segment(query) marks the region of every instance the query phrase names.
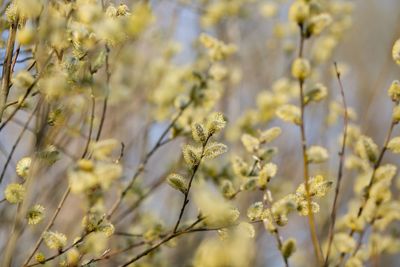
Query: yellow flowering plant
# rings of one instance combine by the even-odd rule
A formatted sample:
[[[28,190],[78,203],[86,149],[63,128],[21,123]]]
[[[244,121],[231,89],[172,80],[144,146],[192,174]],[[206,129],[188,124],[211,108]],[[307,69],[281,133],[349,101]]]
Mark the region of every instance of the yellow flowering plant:
[[[400,61],[399,19],[396,13],[400,8],[399,0],[387,0],[374,4],[370,1],[344,0],[122,0],[0,0],[0,62],[2,71],[0,89],[0,247],[0,266],[77,266],[192,266],[196,267],[305,266],[331,267],[396,266],[400,256],[400,207],[398,170],[400,107],[399,65]]]

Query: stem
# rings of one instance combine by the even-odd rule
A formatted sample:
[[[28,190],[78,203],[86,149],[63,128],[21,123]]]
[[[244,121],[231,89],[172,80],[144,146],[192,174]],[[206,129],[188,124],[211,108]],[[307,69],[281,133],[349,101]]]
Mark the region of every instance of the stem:
[[[101,134],[103,128],[106,115],[106,110],[107,112],[109,94],[110,88],[109,89],[111,74],[109,64],[109,56],[110,50],[108,46],[107,45],[105,46],[106,50],[106,63],[105,61],[106,74],[107,90],[105,98],[104,97],[102,112],[99,128],[95,139],[97,142],[100,138]]]
[[[370,193],[371,188],[374,183],[374,178],[376,171],[380,166],[386,151],[387,151],[387,146],[391,138],[394,128],[397,124],[397,122],[396,122],[392,119],[382,148],[377,161],[376,162],[373,167],[373,169],[369,183],[365,189],[366,194],[364,195],[362,204],[359,208],[357,215],[357,219],[361,217],[362,214],[369,199]],[[339,266],[341,265],[343,261],[346,254],[347,253],[341,253],[340,258]],[[349,233],[350,238],[354,235],[355,231],[353,228]]]
[[[6,172],[8,166],[11,160],[18,145],[21,140],[31,121],[34,116],[40,105],[38,103],[37,105],[28,118],[16,140],[15,143],[14,143],[5,163],[2,171],[0,177],[0,185],[2,181]]]
[[[282,250],[283,242],[278,228],[275,224],[275,220],[274,219],[270,201],[268,196],[267,193],[264,193],[263,201],[267,208],[271,216],[271,223],[273,224],[274,228],[274,230],[272,234],[275,237],[278,247],[279,250],[283,260],[286,267],[290,267],[289,266],[288,258],[284,257],[283,253],[282,255]]]
[[[57,258],[71,249],[77,245],[81,243],[88,234],[86,234],[80,238],[72,244],[66,248],[61,250],[58,254],[52,256],[45,259],[44,263],[35,263],[28,265],[27,264],[29,263],[25,263],[24,266],[26,267],[30,267],[40,265],[48,262],[53,260]]]
[[[9,33],[6,50],[6,55],[3,64],[2,78],[2,82],[0,96],[0,123],[2,120],[3,114],[4,112],[7,99],[9,93],[9,89],[12,67],[12,61],[14,49],[16,35],[18,23],[18,19],[16,19],[16,21],[11,24],[10,27]]]
[[[90,120],[89,131],[86,144],[85,147],[85,149],[81,157],[81,158],[85,158],[86,154],[87,155],[89,147],[91,140],[92,133],[93,129],[93,125],[95,114],[95,98],[92,91],[90,98],[91,97],[92,102],[91,115]]]
[[[149,160],[156,151],[166,143],[162,143],[165,137],[173,127],[178,120],[182,115],[187,108],[191,105],[193,101],[191,100],[182,108],[180,110],[173,120],[170,123],[161,135],[154,146],[153,147],[146,155],[138,167],[131,179],[129,183],[120,194],[118,198],[114,203],[107,215],[107,219],[110,219],[113,215],[121,203],[123,199],[133,185],[138,176],[143,172],[146,165]]]
[[[68,186],[68,188],[64,193],[64,194],[57,207],[51,219],[43,231],[33,250],[29,256],[25,261],[23,264],[23,266],[27,266],[34,255],[39,248],[41,244],[43,241],[43,233],[50,230],[50,229],[53,225],[56,219],[70,192],[70,188]]]
[[[21,107],[23,106],[24,102],[31,92],[41,77],[43,73],[43,71],[39,73],[36,78],[33,82],[27,89],[24,95],[17,106],[12,112],[8,118],[0,125],[0,132],[2,131],[5,126],[9,123],[16,114]],[[45,63],[43,69],[47,66],[51,59],[53,54],[54,54],[54,49],[50,54]],[[33,67],[34,65],[35,64],[30,65]],[[0,106],[1,108],[1,104],[0,102]]]
[[[212,135],[211,133],[207,138],[203,144],[200,158],[197,164],[195,165],[194,166],[192,170],[192,174],[189,181],[188,185],[188,189],[185,191],[183,204],[182,205],[179,216],[174,228],[173,233],[176,233],[177,231],[182,218],[186,207],[189,202],[189,195],[192,184],[192,183],[197,172],[204,156],[204,153],[206,146]]]
[[[305,131],[304,112],[305,114],[304,91],[304,80],[299,79],[299,86],[300,88],[299,93],[301,114],[300,127],[303,161],[304,180],[307,202],[308,210],[308,214],[309,228],[312,242],[316,258],[319,265],[323,263],[323,257],[317,234],[316,230],[316,226],[314,216],[312,212],[311,198],[310,194],[309,177],[309,170],[307,152],[307,143]],[[299,25],[300,31],[300,44],[299,55],[300,59],[303,55],[304,43],[305,40],[303,32],[303,25],[301,24]]]
[[[171,233],[157,243],[153,245],[127,262],[119,266],[120,267],[124,267],[128,266],[132,263],[135,262],[155,250],[163,244],[173,239],[174,238],[184,234],[197,232],[216,231],[222,229],[220,228],[192,228],[197,224],[195,221],[195,223],[183,230]]]
[[[328,239],[328,247],[326,256],[324,266],[327,267],[332,245],[333,240],[334,236],[334,230],[336,219],[338,200],[341,182],[343,175],[343,169],[345,157],[345,148],[347,139],[348,117],[348,111],[344,92],[344,88],[341,79],[341,74],[338,69],[336,61],[334,64],[337,78],[339,84],[344,110],[344,125],[342,145],[341,150],[339,153],[340,158],[339,163],[337,183],[335,191],[334,201],[333,203],[331,215],[331,222],[329,230]]]

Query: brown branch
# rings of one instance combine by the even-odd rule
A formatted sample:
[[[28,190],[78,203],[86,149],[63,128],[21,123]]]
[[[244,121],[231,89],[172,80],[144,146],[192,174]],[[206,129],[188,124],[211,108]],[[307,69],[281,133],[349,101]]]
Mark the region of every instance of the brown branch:
[[[6,50],[6,55],[3,64],[2,77],[2,81],[0,95],[0,123],[2,120],[3,114],[4,112],[7,99],[9,92],[9,88],[11,76],[12,68],[12,62],[15,42],[17,29],[18,27],[18,19],[16,19],[12,24],[11,22],[9,33]]]
[[[12,120],[12,119],[16,114],[21,107],[23,106],[24,102],[40,79],[43,73],[43,71],[39,73],[36,78],[33,82],[27,89],[24,95],[20,101],[19,101],[17,106],[12,112],[8,118],[0,125],[0,131],[2,131],[4,127],[8,124],[8,122]],[[44,65],[44,69],[47,66],[51,59],[53,54],[54,54],[54,51],[52,51],[46,61]],[[30,68],[34,66],[36,62],[36,60],[31,66]]]
[[[40,104],[37,104],[37,105],[33,111],[31,113],[18,136],[11,149],[10,153],[9,153],[0,176],[0,185],[2,181],[6,172],[8,166],[11,160],[18,145],[21,140],[31,121],[34,116],[34,115],[38,109]]]
[[[47,225],[43,231],[39,239],[36,243],[34,248],[28,257],[23,264],[23,266],[27,266],[34,255],[39,248],[41,244],[43,241],[43,233],[50,230],[54,223],[56,218],[61,210],[61,209],[65,202],[70,192],[70,188],[68,186],[68,188],[64,193],[52,217]]]
[[[138,176],[144,171],[145,167],[149,160],[156,151],[165,144],[163,141],[166,136],[169,132],[174,126],[175,124],[182,115],[187,108],[191,105],[193,101],[191,100],[183,107],[180,110],[173,120],[170,123],[160,136],[156,143],[153,147],[146,155],[142,161],[139,165],[127,186],[126,186],[112,206],[107,215],[107,219],[110,219],[113,215],[121,203],[123,199],[126,195],[133,185]]]
[[[339,84],[342,101],[343,106],[344,110],[344,122],[343,137],[341,150],[339,153],[339,158],[340,156],[339,162],[338,173],[334,199],[331,214],[331,223],[329,228],[328,241],[328,246],[324,266],[327,267],[332,245],[333,240],[334,236],[334,231],[336,219],[339,194],[341,182],[343,175],[343,169],[345,157],[345,150],[347,138],[348,118],[348,111],[344,92],[344,88],[341,79],[341,74],[338,69],[337,62],[334,63],[337,79]]]
[[[274,230],[272,234],[275,238],[279,250],[283,260],[286,267],[288,267],[290,266],[288,260],[282,253],[283,242],[280,234],[278,226],[274,225],[276,224],[273,214],[270,201],[268,196],[267,193],[264,193],[263,201],[269,212],[271,217],[271,223],[273,224],[274,228]]]
[[[106,95],[103,102],[102,114],[101,116],[99,128],[95,139],[97,142],[100,138],[104,124],[108,105],[108,101],[110,88],[109,89],[111,75],[109,63],[109,56],[110,50],[108,46],[107,45],[105,46],[106,50],[106,63],[105,61],[106,76],[107,90]]]
[[[89,147],[90,145],[93,128],[93,124],[95,115],[95,98],[93,94],[93,92],[92,91],[90,97],[92,101],[91,114],[89,127],[89,131],[85,147],[84,151],[81,157],[81,158],[85,158],[88,152]]]
[[[59,253],[45,259],[45,261],[40,263],[35,263],[28,265],[27,264],[29,263],[24,263],[24,266],[26,267],[30,267],[39,265],[44,264],[57,258],[68,251],[73,248],[77,245],[81,243],[88,234],[89,233],[87,233],[72,244],[66,248],[59,251]]]
[[[397,124],[397,122],[392,119],[384,143],[377,160],[374,165],[373,168],[369,183],[365,189],[365,193],[366,192],[363,196],[363,201],[358,210],[356,219],[360,218],[361,217],[370,196],[370,191],[374,183],[374,180],[375,174],[377,170],[380,166],[382,162],[384,156],[388,148],[388,144],[391,138],[394,128]],[[346,254],[347,253],[341,253],[340,258],[339,266],[341,265],[343,261]],[[354,235],[355,231],[353,228],[349,233],[350,238]]]
[[[173,231],[175,233],[177,232],[178,228],[184,213],[186,207],[189,202],[189,195],[193,180],[199,168],[203,158],[204,158],[204,154],[206,146],[208,142],[212,136],[212,134],[211,133],[203,143],[202,148],[200,159],[198,161],[192,168],[192,172],[191,176],[189,180],[188,187],[184,194],[184,199],[178,218]]]

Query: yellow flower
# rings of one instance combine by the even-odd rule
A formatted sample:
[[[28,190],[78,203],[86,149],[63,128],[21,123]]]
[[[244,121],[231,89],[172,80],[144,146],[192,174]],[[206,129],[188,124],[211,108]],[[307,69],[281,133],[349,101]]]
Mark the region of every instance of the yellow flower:
[[[398,154],[399,152],[400,154],[400,137],[396,137],[392,139],[391,139],[389,143],[388,144],[388,149],[394,153]]]
[[[396,81],[393,81],[390,87],[389,86],[388,94],[392,100],[392,101],[396,102],[400,101],[400,82],[398,80],[394,80]]]
[[[318,35],[326,28],[332,23],[332,18],[329,14],[325,13],[322,13],[311,18],[308,26],[306,31],[307,31],[308,36],[314,35]]]
[[[199,38],[200,43],[206,48],[208,49],[208,54],[211,60],[214,61],[219,61],[223,60],[233,53],[237,50],[236,46],[235,46],[231,44],[226,44],[209,35],[202,33]]]
[[[326,161],[329,157],[328,152],[325,148],[318,146],[310,146],[307,151],[307,158],[309,163],[321,163]]]
[[[394,107],[392,114],[392,119],[394,123],[396,123],[400,122],[400,106],[395,106],[397,107]]]
[[[392,56],[394,61],[399,65],[400,65],[400,39],[398,39],[395,43],[392,50]]]
[[[67,239],[65,235],[63,233],[47,231],[43,235],[43,239],[46,245],[51,249],[55,249],[59,250],[63,248],[67,243]]]
[[[266,2],[261,6],[260,11],[261,15],[267,18],[270,18],[276,16],[278,12],[278,7],[277,3],[276,3],[272,1],[267,1],[269,2]]]
[[[39,263],[44,263],[46,260],[45,255],[41,252],[39,252],[35,254],[35,260]]]
[[[285,241],[284,242],[281,249],[281,254],[282,252],[283,257],[287,259],[288,258],[296,251],[296,240],[295,240],[291,238]]]
[[[37,224],[43,220],[44,216],[44,212],[45,208],[42,206],[38,204],[36,204],[29,210],[27,215],[28,223],[29,224]]]
[[[35,31],[32,27],[28,26],[26,26],[18,30],[16,38],[21,45],[28,45],[32,43],[35,37]]]
[[[7,201],[13,204],[19,203],[23,201],[26,193],[26,189],[25,188],[22,184],[12,183],[8,185],[5,190],[5,197]]]
[[[289,12],[289,16],[290,20],[299,24],[303,23],[309,16],[310,14],[310,10],[309,6],[305,1],[299,0],[297,1],[295,1],[290,7]]]
[[[293,123],[299,125],[301,122],[301,112],[299,108],[293,105],[291,105],[287,104],[287,105],[280,106],[276,112],[276,115],[281,119],[285,121]]]
[[[31,164],[32,161],[30,157],[25,157],[21,159],[20,159],[16,165],[16,172],[18,176],[24,179],[25,179],[28,177]]]
[[[292,76],[297,79],[303,80],[309,77],[311,73],[311,67],[310,63],[307,59],[301,58],[296,58],[292,65]]]

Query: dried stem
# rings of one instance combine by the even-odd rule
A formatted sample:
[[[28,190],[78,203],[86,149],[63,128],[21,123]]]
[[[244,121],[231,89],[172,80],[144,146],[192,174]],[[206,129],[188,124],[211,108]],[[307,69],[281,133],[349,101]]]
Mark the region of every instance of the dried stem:
[[[345,150],[347,138],[348,118],[348,111],[344,92],[344,88],[341,79],[341,74],[337,66],[337,62],[334,63],[337,79],[339,84],[342,101],[343,106],[344,110],[344,122],[343,137],[341,150],[339,153],[339,164],[338,171],[337,182],[335,190],[335,194],[331,214],[331,221],[329,229],[328,240],[328,246],[324,266],[328,266],[328,262],[331,250],[333,240],[334,236],[334,231],[336,219],[337,211],[338,200],[340,188],[341,183],[343,175],[343,169],[345,157]]]

